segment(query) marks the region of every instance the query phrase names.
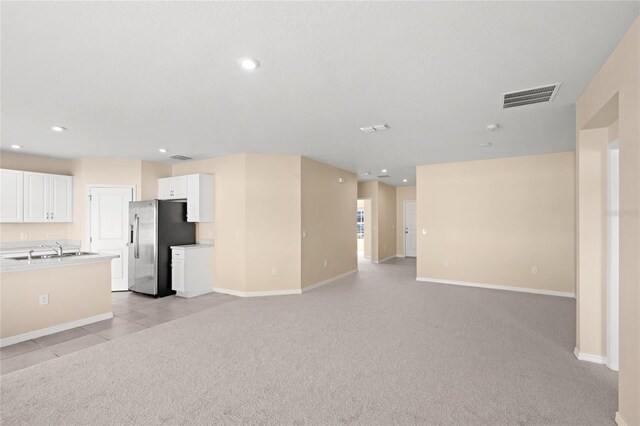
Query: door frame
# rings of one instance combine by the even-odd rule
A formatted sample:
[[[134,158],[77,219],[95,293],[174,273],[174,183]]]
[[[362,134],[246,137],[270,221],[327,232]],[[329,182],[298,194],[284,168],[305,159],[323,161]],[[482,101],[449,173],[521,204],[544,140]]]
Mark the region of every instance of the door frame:
[[[118,185],[96,184],[91,183],[86,185],[85,190],[85,195],[84,199],[85,203],[85,222],[84,245],[88,251],[91,251],[91,204],[89,201],[89,197],[93,188],[106,188],[131,189],[131,200],[136,202],[136,189],[135,185]],[[126,259],[122,259],[122,267],[129,271],[129,256],[126,256]],[[109,283],[109,288],[112,288],[113,283]],[[118,290],[122,292],[126,290]]]
[[[619,239],[620,235],[619,228],[619,212],[620,208],[619,204],[620,184],[619,180],[620,170],[620,152],[619,147],[620,143],[619,138],[608,144],[607,149],[607,252],[607,342],[607,355],[605,364],[610,370],[618,371],[619,367],[619,258]],[[612,167],[612,151],[617,151],[617,166],[615,171],[618,177],[614,189],[618,191],[617,205],[613,206],[611,193],[613,172]],[[617,233],[618,247],[614,247],[614,242],[612,237],[613,221],[613,215],[617,215]]]
[[[417,239],[417,200],[403,200],[403,231],[402,229],[403,235],[403,255],[406,259],[407,256],[406,251],[406,235],[407,237],[406,228],[406,204],[409,202],[416,203],[416,241]],[[416,252],[416,256],[417,258],[417,254]]]
[[[375,201],[374,197],[357,197],[357,201],[361,200],[370,202],[369,217],[365,215],[364,220],[365,218],[365,230],[366,228],[366,221],[369,220],[370,226],[370,234],[368,237],[370,255],[369,257],[363,256],[363,258],[373,263],[374,239],[375,233],[373,227],[374,225],[371,219],[373,216],[373,212]],[[356,205],[356,213],[357,211],[357,203]],[[365,238],[367,238],[366,233],[365,234]],[[366,254],[366,247],[365,252]]]

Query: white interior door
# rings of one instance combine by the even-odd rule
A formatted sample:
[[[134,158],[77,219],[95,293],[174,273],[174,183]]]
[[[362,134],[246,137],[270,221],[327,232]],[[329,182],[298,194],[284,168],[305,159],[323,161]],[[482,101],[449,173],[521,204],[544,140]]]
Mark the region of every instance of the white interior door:
[[[129,202],[133,200],[133,187],[91,187],[90,192],[90,252],[113,254],[120,256],[112,261],[112,291],[128,291],[128,246]]]
[[[416,201],[404,201],[404,208],[405,242],[405,249],[405,257],[416,257]]]

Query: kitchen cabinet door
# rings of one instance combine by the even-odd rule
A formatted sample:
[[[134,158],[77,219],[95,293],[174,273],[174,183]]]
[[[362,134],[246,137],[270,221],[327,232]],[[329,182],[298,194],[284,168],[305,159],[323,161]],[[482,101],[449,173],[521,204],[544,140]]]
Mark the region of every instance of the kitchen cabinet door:
[[[165,178],[162,178],[158,179],[158,199],[163,199],[161,200],[173,198],[171,196],[172,190],[171,186],[172,182],[171,182],[173,178],[169,177]]]
[[[176,291],[185,292],[185,275],[184,260],[172,259],[172,290]]]
[[[72,189],[72,176],[54,175],[49,175],[49,191],[50,195],[49,206],[49,221],[56,222],[72,222],[72,200],[73,196]]]
[[[24,222],[45,222],[49,221],[50,214],[48,209],[50,196],[49,192],[48,183],[49,179],[47,174],[31,172],[24,172]]]
[[[172,178],[172,198],[181,199],[187,198],[187,176],[177,176]]]
[[[23,222],[23,172],[15,170],[1,169],[0,174],[0,222],[4,223]]]

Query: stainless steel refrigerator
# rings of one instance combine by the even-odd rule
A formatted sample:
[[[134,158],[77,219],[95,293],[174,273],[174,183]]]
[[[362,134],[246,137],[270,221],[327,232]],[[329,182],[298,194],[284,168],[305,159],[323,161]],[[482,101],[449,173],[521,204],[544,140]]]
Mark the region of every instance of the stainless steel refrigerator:
[[[151,200],[149,201],[130,202],[129,209],[129,263],[128,288],[132,291],[159,297],[175,294],[171,287],[171,251],[170,246],[175,245],[195,244],[195,223],[187,222],[186,202],[169,200]]]

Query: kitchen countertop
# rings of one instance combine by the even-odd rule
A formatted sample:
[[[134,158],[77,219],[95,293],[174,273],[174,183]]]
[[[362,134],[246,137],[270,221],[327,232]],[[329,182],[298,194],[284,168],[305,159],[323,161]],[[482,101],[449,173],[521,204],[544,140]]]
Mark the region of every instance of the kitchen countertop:
[[[72,256],[57,258],[38,259],[26,260],[19,260],[8,258],[4,258],[0,259],[0,272],[3,273],[35,270],[48,268],[74,266],[81,264],[93,263],[110,261],[119,257],[118,255],[102,254],[89,254],[91,255]]]
[[[80,251],[80,241],[74,240],[60,239],[62,240],[40,240],[26,241],[6,242],[0,243],[0,257],[9,257],[17,255],[25,255],[30,250],[34,250],[34,254],[52,254],[56,252],[52,249],[47,247],[40,247],[40,245],[47,245],[52,247],[56,247],[56,242],[59,242],[63,246],[63,250],[65,253],[69,252]]]

